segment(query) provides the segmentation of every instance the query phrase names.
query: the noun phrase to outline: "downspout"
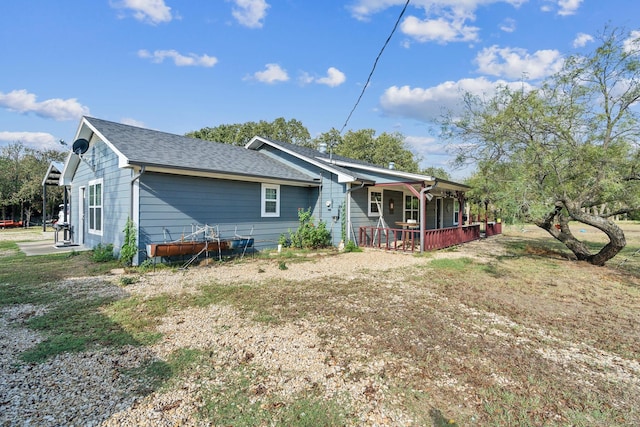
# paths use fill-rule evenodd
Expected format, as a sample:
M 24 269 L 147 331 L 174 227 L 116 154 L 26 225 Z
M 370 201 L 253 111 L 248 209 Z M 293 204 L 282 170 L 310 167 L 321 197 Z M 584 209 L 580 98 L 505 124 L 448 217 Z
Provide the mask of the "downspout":
M 129 216 L 133 221 L 133 203 L 134 203 L 133 199 L 133 195 L 134 193 L 133 188 L 135 181 L 139 179 L 145 172 L 146 167 L 144 165 L 142 166 L 141 167 L 140 172 L 135 175 L 135 176 L 131 178 L 131 182 L 130 203 L 130 207 Z
M 130 208 L 129 217 L 131 221 L 135 224 L 136 228 L 136 240 L 139 251 L 140 237 L 140 229 L 139 225 L 138 220 L 133 218 L 134 204 L 134 185 L 137 180 L 145 173 L 145 166 L 143 165 L 138 173 L 131 178 L 130 204 Z M 139 261 L 139 257 L 137 253 L 132 261 L 132 265 L 138 265 Z
M 424 253 L 425 242 L 426 220 L 426 205 L 425 198 L 426 200 L 425 194 L 430 191 L 438 185 L 437 179 L 433 185 L 422 188 L 420 192 L 421 217 L 420 224 L 420 253 Z

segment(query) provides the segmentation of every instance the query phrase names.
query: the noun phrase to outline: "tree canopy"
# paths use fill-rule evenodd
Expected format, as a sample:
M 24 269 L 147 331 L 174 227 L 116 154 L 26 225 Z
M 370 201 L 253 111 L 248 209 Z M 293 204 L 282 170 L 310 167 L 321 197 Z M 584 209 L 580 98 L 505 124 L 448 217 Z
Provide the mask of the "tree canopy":
M 419 172 L 419 159 L 406 145 L 404 136 L 400 132 L 388 133 L 384 132 L 376 137 L 374 129 L 363 129 L 356 131 L 347 131 L 342 137 L 337 130 L 333 129 L 327 133 L 321 135 L 314 140 L 319 144 L 319 142 L 328 142 L 335 154 L 367 162 L 383 167 L 388 167 L 392 161 L 396 169 L 408 172 Z
M 264 121 L 254 122 L 252 121 L 240 124 L 225 124 L 214 127 L 207 127 L 187 133 L 186 136 L 217 142 L 235 145 L 242 146 L 249 142 L 254 136 L 258 135 L 270 139 L 278 141 L 291 143 L 304 146 L 310 146 L 311 142 L 311 137 L 307 128 L 299 121 L 295 119 L 287 120 L 281 117 L 271 122 Z
M 409 172 L 419 172 L 419 166 L 420 158 L 412 152 L 405 142 L 405 136 L 398 132 L 390 133 L 384 132 L 377 136 L 374 129 L 364 129 L 356 131 L 349 130 L 343 135 L 335 128 L 323 133 L 312 139 L 307 128 L 299 120 L 293 119 L 276 118 L 273 122 L 248 122 L 241 124 L 225 124 L 214 127 L 208 127 L 187 133 L 186 136 L 234 145 L 243 146 L 256 135 L 277 141 L 290 143 L 317 149 L 323 142 L 336 154 L 371 163 L 386 168 L 392 161 L 397 169 Z M 442 169 L 430 168 L 429 172 L 437 171 L 444 172 Z
M 589 55 L 573 55 L 566 59 L 562 70 L 532 90 L 503 87 L 492 97 L 486 99 L 468 94 L 464 97 L 464 111 L 462 115 L 449 114 L 443 123 L 446 135 L 459 144 L 458 162 L 476 161 L 478 168 L 473 180 L 475 197 L 494 203 L 512 214 L 533 222 L 569 248 L 578 258 L 600 266 L 618 253 L 626 244 L 623 232 L 612 220 L 612 216 L 638 211 L 640 207 L 640 153 L 638 143 L 640 124 L 637 102 L 640 98 L 640 40 L 619 29 L 605 29 L 600 37 L 599 46 Z M 569 225 L 570 220 L 593 226 L 608 235 L 609 242 L 593 254 L 588 246 L 573 235 Z
M 0 207 L 2 219 L 29 219 L 33 213 L 42 213 L 42 181 L 51 161 L 62 161 L 65 154 L 52 150 L 42 151 L 25 147 L 21 142 L 16 142 L 0 148 Z M 61 202 L 62 188 L 54 187 L 51 191 L 49 200 L 57 205 Z

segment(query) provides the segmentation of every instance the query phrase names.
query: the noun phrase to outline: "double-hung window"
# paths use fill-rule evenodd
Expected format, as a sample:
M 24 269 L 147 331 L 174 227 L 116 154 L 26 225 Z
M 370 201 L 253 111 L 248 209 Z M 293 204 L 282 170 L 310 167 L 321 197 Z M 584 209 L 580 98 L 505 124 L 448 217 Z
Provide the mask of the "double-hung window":
M 382 205 L 382 191 L 375 191 L 370 188 L 369 193 L 368 216 L 380 216 L 381 214 L 380 209 Z
M 89 181 L 88 218 L 89 216 L 88 226 L 89 232 L 92 233 L 102 235 L 103 227 L 103 180 L 101 179 Z
M 261 189 L 261 213 L 262 217 L 280 217 L 280 186 L 275 184 L 262 184 Z
M 405 217 L 405 221 L 412 220 L 419 220 L 419 200 L 417 197 L 410 195 L 405 195 L 404 213 Z

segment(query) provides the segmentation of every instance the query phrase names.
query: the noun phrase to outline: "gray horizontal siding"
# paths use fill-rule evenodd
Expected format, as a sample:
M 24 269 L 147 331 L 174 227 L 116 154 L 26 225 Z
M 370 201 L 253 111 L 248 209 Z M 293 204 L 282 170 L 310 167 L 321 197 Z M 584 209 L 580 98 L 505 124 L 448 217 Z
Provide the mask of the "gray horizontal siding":
M 277 246 L 279 235 L 298 228 L 298 210 L 316 206 L 318 189 L 280 185 L 280 217 L 261 218 L 261 183 L 191 177 L 152 173 L 146 173 L 140 179 L 140 248 L 144 249 L 146 244 L 178 240 L 192 232 L 194 224 L 216 226 L 222 238 L 232 238 L 235 234 L 248 235 L 253 230 L 253 236 L 256 240 L 256 248 L 261 249 Z
M 99 244 L 113 244 L 116 256 L 122 245 L 124 236 L 123 231 L 129 214 L 131 190 L 130 180 L 132 171 L 118 168 L 118 158 L 100 139 L 94 138 L 91 142 L 91 147 L 79 164 L 72 181 L 70 199 L 71 222 L 74 235 L 74 241 L 92 249 Z M 103 182 L 103 230 L 102 235 L 90 233 L 88 229 L 88 196 L 89 182 L 101 178 Z M 81 216 L 79 212 L 79 187 L 86 187 L 86 199 L 84 203 L 84 223 L 80 221 Z M 79 230 L 82 226 L 84 230 L 84 242 L 78 241 L 81 234 Z

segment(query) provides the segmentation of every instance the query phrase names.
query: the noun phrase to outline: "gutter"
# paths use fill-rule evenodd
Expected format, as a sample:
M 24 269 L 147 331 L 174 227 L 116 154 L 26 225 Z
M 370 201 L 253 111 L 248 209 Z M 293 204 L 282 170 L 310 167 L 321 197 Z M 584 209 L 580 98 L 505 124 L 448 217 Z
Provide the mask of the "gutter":
M 129 216 L 132 220 L 133 222 L 133 207 L 134 202 L 133 197 L 133 188 L 135 181 L 139 179 L 145 172 L 146 170 L 146 166 L 142 165 L 139 173 L 132 177 L 130 182 L 131 184 L 130 201 L 130 205 Z

